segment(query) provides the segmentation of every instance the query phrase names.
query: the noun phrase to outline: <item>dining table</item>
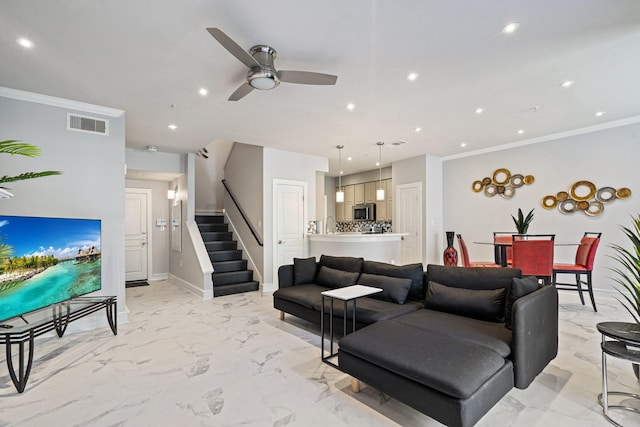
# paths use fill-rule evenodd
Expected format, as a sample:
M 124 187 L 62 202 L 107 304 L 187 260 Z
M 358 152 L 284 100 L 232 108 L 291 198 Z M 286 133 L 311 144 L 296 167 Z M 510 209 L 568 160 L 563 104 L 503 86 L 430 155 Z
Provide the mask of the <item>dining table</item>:
M 512 246 L 512 241 L 507 242 L 485 241 L 474 241 L 473 244 L 486 245 L 490 245 L 494 246 L 494 255 L 495 263 L 503 267 L 508 267 L 507 256 L 507 248 Z M 554 246 L 560 247 L 573 246 L 579 246 L 583 243 L 577 242 L 562 242 L 554 241 Z

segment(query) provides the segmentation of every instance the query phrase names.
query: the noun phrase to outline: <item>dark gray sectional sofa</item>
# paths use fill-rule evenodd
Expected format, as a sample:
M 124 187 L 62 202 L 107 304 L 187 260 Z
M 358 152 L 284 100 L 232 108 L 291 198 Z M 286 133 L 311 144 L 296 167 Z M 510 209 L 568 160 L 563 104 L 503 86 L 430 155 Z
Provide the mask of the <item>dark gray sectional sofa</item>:
M 539 287 L 535 278 L 521 278 L 521 270 L 506 268 L 469 268 L 428 265 L 426 273 L 422 271 L 422 265 L 396 266 L 353 258 L 322 256 L 317 264 L 314 259 L 296 260 L 296 264 L 279 268 L 279 290 L 274 293 L 274 308 L 319 324 L 321 307 L 321 292 L 332 287 L 365 284 L 385 289 L 376 298 L 366 297 L 358 300 L 356 316 L 359 330 L 342 338 L 339 343 L 338 363 L 340 370 L 397 399 L 449 426 L 472 426 L 507 393 L 514 387 L 525 389 L 556 355 L 558 346 L 558 305 L 557 292 L 553 286 Z M 342 311 L 336 310 L 335 315 L 341 317 Z

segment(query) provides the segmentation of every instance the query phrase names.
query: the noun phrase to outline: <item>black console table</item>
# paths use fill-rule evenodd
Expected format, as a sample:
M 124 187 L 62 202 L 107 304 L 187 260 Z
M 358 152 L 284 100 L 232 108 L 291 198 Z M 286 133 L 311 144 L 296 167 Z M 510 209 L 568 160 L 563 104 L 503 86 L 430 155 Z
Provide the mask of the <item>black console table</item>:
M 62 337 L 69 323 L 73 321 L 87 316 L 104 308 L 109 325 L 114 335 L 117 335 L 117 305 L 116 296 L 100 296 L 96 297 L 78 297 L 5 321 L 0 327 L 0 344 L 5 345 L 7 365 L 10 376 L 18 392 L 23 393 L 31 370 L 33 361 L 35 338 L 49 332 L 55 330 L 58 336 Z M 18 350 L 18 365 L 17 370 L 14 364 L 12 350 L 17 344 Z M 28 342 L 28 352 L 25 356 L 25 346 Z

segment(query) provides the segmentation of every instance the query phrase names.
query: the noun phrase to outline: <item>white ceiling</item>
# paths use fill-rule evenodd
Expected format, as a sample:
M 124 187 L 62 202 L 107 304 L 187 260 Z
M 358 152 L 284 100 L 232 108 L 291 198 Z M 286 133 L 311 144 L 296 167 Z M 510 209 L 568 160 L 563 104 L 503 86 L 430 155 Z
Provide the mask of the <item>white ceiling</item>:
M 640 116 L 640 0 L 393 0 L 277 0 L 270 2 L 251 0 L 137 0 L 133 1 L 25 0 L 0 2 L 0 86 L 2 86 L 126 110 L 126 147 L 140 149 L 151 144 L 166 152 L 193 152 L 216 141 L 234 141 L 329 157 L 332 176 L 337 173 L 337 144 L 344 144 L 343 173 L 374 169 L 378 154 L 376 141 L 385 141 L 382 165 L 421 154 L 444 156 Z M 337 86 L 309 86 L 284 83 L 272 91 L 254 91 L 236 103 L 226 99 L 244 80 L 246 69 L 205 30 L 217 26 L 247 50 L 255 44 L 268 44 L 277 50 L 276 68 L 319 72 L 338 75 Z M 501 34 L 502 26 L 513 21 L 521 23 L 518 31 L 510 35 Z M 16 44 L 17 37 L 28 37 L 36 46 L 28 51 Z M 558 85 L 567 79 L 577 83 L 565 90 Z M 408 72 L 420 73 L 416 82 L 407 81 Z M 208 97 L 198 95 L 200 86 L 209 89 Z M 349 101 L 357 105 L 352 112 L 345 108 Z M 390 142 L 407 141 L 403 146 L 390 146 Z M 174 132 L 168 129 L 170 122 L 179 126 Z M 599 110 L 607 113 L 600 118 L 593 115 Z M 479 107 L 485 108 L 481 115 L 474 112 Z

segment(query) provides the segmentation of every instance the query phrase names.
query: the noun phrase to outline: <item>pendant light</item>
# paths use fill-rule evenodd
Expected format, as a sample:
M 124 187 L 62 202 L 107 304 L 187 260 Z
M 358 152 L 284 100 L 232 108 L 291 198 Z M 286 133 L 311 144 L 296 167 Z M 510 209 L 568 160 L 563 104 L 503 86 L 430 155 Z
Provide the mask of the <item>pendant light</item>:
M 378 161 L 379 167 L 379 184 L 378 188 L 376 192 L 376 200 L 379 201 L 384 201 L 385 199 L 385 191 L 382 187 L 381 178 L 381 151 L 382 147 L 384 144 L 384 142 L 376 142 L 379 147 L 379 163 Z
M 337 145 L 336 147 L 339 151 L 339 186 L 338 190 L 336 193 L 336 202 L 339 203 L 343 203 L 344 201 L 344 191 L 342 190 L 341 183 L 341 177 L 342 173 L 341 166 L 341 152 L 344 147 L 343 145 Z

